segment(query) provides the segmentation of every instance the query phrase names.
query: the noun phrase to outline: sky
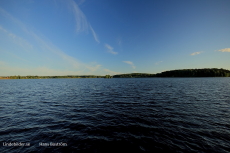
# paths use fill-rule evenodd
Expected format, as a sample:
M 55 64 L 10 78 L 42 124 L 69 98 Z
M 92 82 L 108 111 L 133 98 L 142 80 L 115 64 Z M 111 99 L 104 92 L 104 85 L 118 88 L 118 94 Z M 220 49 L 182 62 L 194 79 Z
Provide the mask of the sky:
M 52 75 L 112 75 L 124 73 L 159 73 L 167 70 L 205 68 L 222 68 L 230 70 L 230 0 L 19 0 L 0 0 L 0 76 L 22 75 L 20 76 L 33 75 L 47 76 Z

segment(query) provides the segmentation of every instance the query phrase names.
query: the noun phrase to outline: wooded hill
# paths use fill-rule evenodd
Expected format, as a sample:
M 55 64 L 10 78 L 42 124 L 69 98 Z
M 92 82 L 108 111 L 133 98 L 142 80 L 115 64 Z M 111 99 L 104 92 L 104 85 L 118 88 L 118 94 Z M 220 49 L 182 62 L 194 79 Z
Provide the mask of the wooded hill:
M 204 69 L 189 69 L 175 70 L 167 71 L 156 74 L 156 77 L 230 77 L 230 72 L 229 70 L 213 68 L 212 69 L 206 68 Z
M 136 73 L 124 74 L 114 75 L 113 78 L 132 78 L 149 77 L 230 77 L 230 72 L 229 70 L 213 68 L 206 68 L 202 69 L 190 69 L 172 70 L 163 72 L 155 74 L 140 73 Z

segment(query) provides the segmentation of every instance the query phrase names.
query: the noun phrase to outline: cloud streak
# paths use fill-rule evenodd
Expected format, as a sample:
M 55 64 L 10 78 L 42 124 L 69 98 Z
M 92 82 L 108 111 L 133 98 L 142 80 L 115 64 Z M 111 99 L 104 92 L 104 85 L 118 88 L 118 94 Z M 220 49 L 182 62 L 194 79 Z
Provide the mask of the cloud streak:
M 189 55 L 193 56 L 196 55 L 203 53 L 201 52 L 195 52 Z
M 22 47 L 24 50 L 29 51 L 33 49 L 33 45 L 32 45 L 29 43 L 24 39 L 10 32 L 5 29 L 0 25 L 0 31 L 4 33 L 10 38 L 12 42 Z
M 164 61 L 158 61 L 160 62 L 156 62 L 155 65 L 158 65 Z
M 125 63 L 129 65 L 134 69 L 136 68 L 136 67 L 133 62 L 129 61 L 122 61 Z
M 94 30 L 91 26 L 89 26 L 94 38 L 97 43 L 101 43 L 100 42 L 97 35 Z
M 222 49 L 218 50 L 218 51 L 223 52 L 230 52 L 230 48 L 226 48 Z
M 109 46 L 111 45 L 105 44 L 105 48 L 107 49 L 107 53 L 108 52 L 115 55 L 118 54 L 118 53 L 113 50 L 113 47 Z
M 69 4 L 69 7 L 72 12 L 73 13 L 76 24 L 76 32 L 88 32 L 88 30 L 90 30 L 94 38 L 97 43 L 101 43 L 100 42 L 96 33 L 92 27 L 87 20 L 86 16 L 84 14 L 79 7 L 75 2 L 74 0 L 68 0 Z
M 102 69 L 110 75 L 115 75 L 120 73 L 118 72 L 112 71 L 108 69 Z
M 67 69 L 72 69 L 73 71 L 85 73 L 92 72 L 94 72 L 101 68 L 101 65 L 95 63 L 90 65 L 88 64 L 83 63 L 72 57 L 68 55 L 53 44 L 43 36 L 36 33 L 27 28 L 21 21 L 17 19 L 12 16 L 7 12 L 4 10 L 0 8 L 0 14 L 4 16 L 9 20 L 10 20 L 18 27 L 28 35 L 39 45 L 36 47 L 39 51 L 37 55 L 41 55 L 42 53 L 40 52 L 41 50 L 44 51 L 45 55 L 49 54 L 49 56 L 52 56 L 52 59 L 56 59 L 54 57 L 56 56 L 63 61 L 56 60 L 56 64 L 57 63 L 67 64 Z M 21 46 L 27 48 L 33 48 L 34 52 L 35 51 L 35 47 L 34 47 L 28 43 L 27 42 L 27 41 L 18 36 L 15 35 L 9 32 L 1 26 L 0 27 L 0 31 L 4 33 L 9 36 L 14 43 L 14 41 L 17 43 Z M 23 70 L 25 69 L 20 69 L 24 72 L 28 72 Z M 58 71 L 54 71 L 52 72 L 56 72 Z M 67 72 L 69 71 L 64 71 Z
M 95 63 L 93 66 L 92 64 L 90 65 L 86 64 L 79 61 L 73 57 L 70 56 L 65 53 L 54 45 L 48 41 L 46 39 L 46 41 L 44 40 L 40 37 L 34 33 L 31 33 L 36 41 L 39 42 L 39 43 L 41 47 L 42 48 L 47 51 L 49 51 L 60 57 L 64 60 L 64 62 L 68 63 L 74 68 L 82 71 L 82 72 L 86 70 L 86 69 L 90 71 L 90 72 L 94 72 L 98 70 L 101 66 L 101 65 Z
M 86 65 L 87 70 L 88 69 L 92 72 L 94 72 L 101 68 L 102 65 L 97 64 L 97 65 L 90 66 Z

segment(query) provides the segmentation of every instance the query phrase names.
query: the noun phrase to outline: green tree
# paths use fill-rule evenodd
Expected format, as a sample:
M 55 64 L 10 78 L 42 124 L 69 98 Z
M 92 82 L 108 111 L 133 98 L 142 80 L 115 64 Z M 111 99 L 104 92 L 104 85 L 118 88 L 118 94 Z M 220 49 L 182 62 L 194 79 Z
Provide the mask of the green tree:
M 106 75 L 105 78 L 111 78 L 111 76 L 110 75 Z

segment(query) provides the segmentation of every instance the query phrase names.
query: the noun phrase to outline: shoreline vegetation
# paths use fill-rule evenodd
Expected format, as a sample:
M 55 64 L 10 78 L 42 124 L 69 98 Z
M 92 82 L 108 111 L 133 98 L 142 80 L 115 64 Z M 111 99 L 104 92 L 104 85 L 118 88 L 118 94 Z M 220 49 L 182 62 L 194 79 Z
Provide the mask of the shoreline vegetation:
M 31 75 L 25 76 L 19 76 L 21 75 L 15 76 L 6 76 L 0 77 L 0 79 L 48 79 L 67 78 L 140 78 L 159 77 L 230 77 L 230 71 L 225 69 L 209 68 L 205 68 L 203 69 L 186 69 L 172 70 L 166 71 L 159 73 L 155 74 L 143 73 L 134 73 L 122 74 L 112 75 L 114 76 L 107 75 L 103 76 L 91 75 L 75 75 L 57 76 L 29 76 Z

